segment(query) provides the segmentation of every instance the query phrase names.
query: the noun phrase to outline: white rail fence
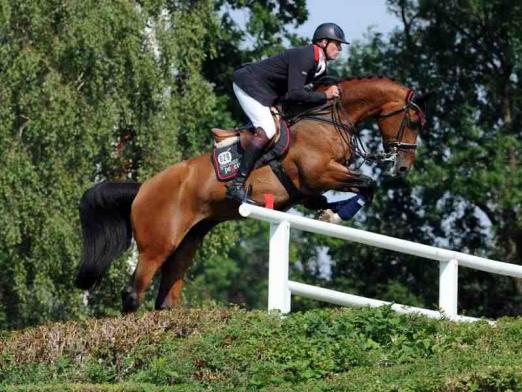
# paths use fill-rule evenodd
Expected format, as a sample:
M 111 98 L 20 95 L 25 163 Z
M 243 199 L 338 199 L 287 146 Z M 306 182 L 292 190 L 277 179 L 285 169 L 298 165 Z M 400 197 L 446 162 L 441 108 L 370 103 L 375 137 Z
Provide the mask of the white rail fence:
M 304 217 L 247 204 L 242 204 L 239 209 L 241 216 L 270 222 L 268 310 L 278 310 L 284 313 L 290 312 L 292 294 L 340 305 L 361 307 L 366 306 L 375 307 L 390 305 L 396 311 L 402 313 L 419 313 L 432 318 L 446 318 L 457 321 L 475 321 L 480 319 L 457 314 L 458 294 L 458 267 L 462 266 L 501 275 L 522 278 L 522 266 L 496 261 L 467 254 L 417 243 L 370 232 L 323 222 Z M 425 258 L 439 261 L 439 311 L 413 307 L 344 293 L 288 280 L 290 228 L 311 232 Z

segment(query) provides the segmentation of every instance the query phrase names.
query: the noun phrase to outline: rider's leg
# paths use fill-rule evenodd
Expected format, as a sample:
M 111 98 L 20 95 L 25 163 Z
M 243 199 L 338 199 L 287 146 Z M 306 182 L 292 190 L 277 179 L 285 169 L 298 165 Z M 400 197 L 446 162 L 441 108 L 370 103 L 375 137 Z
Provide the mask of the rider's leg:
M 262 128 L 258 127 L 256 129 L 252 139 L 248 146 L 244 149 L 239 168 L 237 177 L 232 180 L 227 186 L 227 197 L 234 200 L 243 201 L 246 195 L 244 188 L 244 184 L 248 176 L 252 170 L 257 160 L 262 154 L 264 148 L 270 140 Z
M 233 87 L 237 98 L 246 115 L 247 115 L 256 129 L 250 143 L 245 148 L 240 164 L 238 176 L 227 185 L 227 197 L 234 200 L 241 201 L 245 199 L 245 195 L 244 184 L 249 174 L 268 143 L 275 134 L 276 130 L 273 118 L 269 107 L 263 105 L 247 94 L 234 83 Z

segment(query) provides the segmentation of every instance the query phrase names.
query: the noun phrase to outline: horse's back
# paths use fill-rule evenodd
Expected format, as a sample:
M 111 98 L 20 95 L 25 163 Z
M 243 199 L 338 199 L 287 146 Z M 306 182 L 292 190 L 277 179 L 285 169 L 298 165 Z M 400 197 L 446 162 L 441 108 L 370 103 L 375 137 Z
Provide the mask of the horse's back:
M 198 209 L 198 205 L 208 201 L 209 197 L 219 191 L 219 184 L 214 175 L 209 153 L 176 163 L 166 168 L 144 182 L 139 192 L 134 201 L 132 208 L 133 216 L 137 214 L 168 214 L 169 211 L 174 209 L 183 212 L 190 209 Z

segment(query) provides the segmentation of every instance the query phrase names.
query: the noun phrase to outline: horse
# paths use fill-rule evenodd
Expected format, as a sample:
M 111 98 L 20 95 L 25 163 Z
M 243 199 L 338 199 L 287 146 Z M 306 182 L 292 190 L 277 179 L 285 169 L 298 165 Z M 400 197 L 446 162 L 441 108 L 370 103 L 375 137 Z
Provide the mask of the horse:
M 185 274 L 206 234 L 219 223 L 240 218 L 238 210 L 239 203 L 225 198 L 225 183 L 217 180 L 211 161 L 211 154 L 207 153 L 172 165 L 147 180 L 143 184 L 132 182 L 103 182 L 87 190 L 82 197 L 80 204 L 80 216 L 83 238 L 83 253 L 75 284 L 79 288 L 87 290 L 98 284 L 113 261 L 128 249 L 134 237 L 139 254 L 137 265 L 129 283 L 122 292 L 123 313 L 133 312 L 137 310 L 155 274 L 161 270 L 161 281 L 155 304 L 157 310 L 172 308 L 179 303 Z M 396 175 L 404 175 L 414 164 L 418 132 L 425 124 L 424 107 L 428 95 L 413 98 L 413 90 L 388 78 L 365 77 L 338 81 L 340 96 L 326 108 L 333 121 L 320 121 L 312 116 L 305 116 L 291 126 L 292 144 L 280 163 L 300 196 L 291 195 L 268 166 L 259 167 L 250 174 L 246 186 L 251 186 L 250 200 L 259 204 L 263 204 L 263 193 L 274 194 L 274 209 L 285 210 L 299 202 L 313 204 L 326 190 L 347 191 L 359 190 L 373 196 L 374 181 L 356 170 L 350 170 L 347 165 L 358 153 L 355 141 L 357 124 L 370 119 L 376 120 L 385 150 L 393 156 L 393 170 Z M 327 86 L 319 86 L 316 90 L 324 90 Z

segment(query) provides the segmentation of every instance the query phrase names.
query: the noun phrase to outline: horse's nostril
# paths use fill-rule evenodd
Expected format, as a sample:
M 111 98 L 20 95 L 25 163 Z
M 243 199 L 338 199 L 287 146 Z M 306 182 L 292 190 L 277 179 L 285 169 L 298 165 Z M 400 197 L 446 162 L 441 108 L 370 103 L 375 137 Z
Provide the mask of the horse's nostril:
M 403 166 L 402 165 L 399 169 L 400 172 L 405 172 L 409 169 L 407 167 Z

